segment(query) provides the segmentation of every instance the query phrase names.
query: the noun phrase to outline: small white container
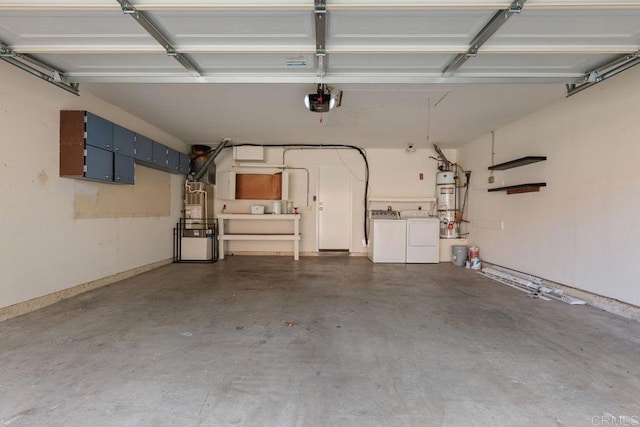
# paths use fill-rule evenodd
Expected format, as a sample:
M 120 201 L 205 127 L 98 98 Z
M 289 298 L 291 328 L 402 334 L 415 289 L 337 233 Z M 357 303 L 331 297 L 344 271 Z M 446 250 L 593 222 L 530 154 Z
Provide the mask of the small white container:
M 250 209 L 251 214 L 258 215 L 264 214 L 265 208 L 265 206 L 263 205 L 251 205 Z
M 272 213 L 275 214 L 282 214 L 282 203 L 279 199 L 278 201 L 273 201 L 272 204 Z

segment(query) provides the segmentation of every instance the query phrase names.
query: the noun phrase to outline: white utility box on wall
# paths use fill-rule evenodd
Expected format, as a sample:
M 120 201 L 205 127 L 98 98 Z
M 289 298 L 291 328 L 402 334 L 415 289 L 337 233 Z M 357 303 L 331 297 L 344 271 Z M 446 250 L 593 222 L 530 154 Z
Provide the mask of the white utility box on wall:
M 223 200 L 235 200 L 236 188 L 236 173 L 232 171 L 227 171 L 225 172 L 218 172 L 216 175 L 216 198 Z
M 233 146 L 233 159 L 237 161 L 264 161 L 264 147 L 260 146 Z

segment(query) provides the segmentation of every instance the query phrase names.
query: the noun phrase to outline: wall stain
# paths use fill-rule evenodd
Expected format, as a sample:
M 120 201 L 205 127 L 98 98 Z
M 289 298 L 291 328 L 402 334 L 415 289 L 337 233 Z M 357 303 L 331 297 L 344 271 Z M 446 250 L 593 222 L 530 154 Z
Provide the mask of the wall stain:
M 75 187 L 74 204 L 74 219 L 99 218 L 166 217 L 170 215 L 170 199 L 171 195 L 170 174 L 145 167 L 138 167 L 135 172 L 136 176 L 134 185 L 120 185 L 83 181 L 78 180 Z
M 41 170 L 41 171 L 38 175 L 38 180 L 40 183 L 43 186 L 47 184 L 49 180 L 48 174 L 43 170 Z

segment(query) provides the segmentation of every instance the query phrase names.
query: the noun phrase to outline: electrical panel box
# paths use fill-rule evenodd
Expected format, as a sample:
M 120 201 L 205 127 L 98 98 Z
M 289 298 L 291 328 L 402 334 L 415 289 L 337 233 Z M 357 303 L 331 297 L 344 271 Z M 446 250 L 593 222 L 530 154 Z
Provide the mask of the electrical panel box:
M 236 173 L 232 171 L 228 171 L 226 172 L 218 172 L 216 175 L 216 195 L 218 199 L 225 200 L 236 200 Z

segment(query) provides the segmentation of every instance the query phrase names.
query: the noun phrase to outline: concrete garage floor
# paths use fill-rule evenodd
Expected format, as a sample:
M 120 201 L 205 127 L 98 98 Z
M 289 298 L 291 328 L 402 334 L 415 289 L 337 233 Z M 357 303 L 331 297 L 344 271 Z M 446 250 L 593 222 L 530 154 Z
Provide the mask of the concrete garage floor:
M 185 426 L 218 425 L 294 426 L 448 425 L 452 426 L 613 425 L 610 421 L 640 423 L 640 325 L 593 308 L 529 299 L 525 294 L 448 263 L 437 265 L 373 265 L 365 258 L 311 257 L 295 262 L 288 257 L 233 257 L 212 265 L 170 265 L 0 324 L 0 424 L 15 426 Z

